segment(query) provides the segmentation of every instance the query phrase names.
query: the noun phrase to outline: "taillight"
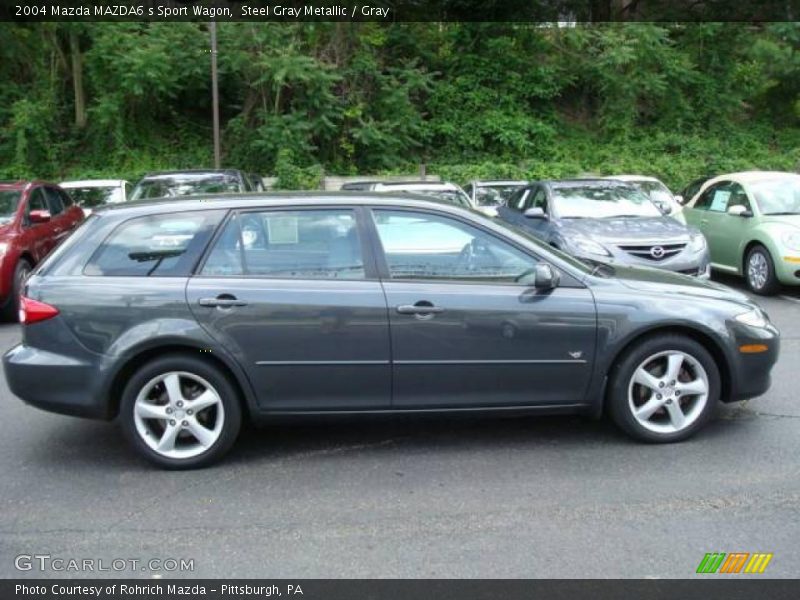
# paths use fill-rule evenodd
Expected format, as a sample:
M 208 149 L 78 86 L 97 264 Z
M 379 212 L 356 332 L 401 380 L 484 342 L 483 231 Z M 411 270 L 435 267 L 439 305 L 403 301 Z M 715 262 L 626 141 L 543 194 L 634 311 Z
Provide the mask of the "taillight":
M 59 314 L 59 309 L 46 303 L 31 299 L 21 295 L 19 305 L 19 323 L 25 325 L 35 323 L 49 319 Z

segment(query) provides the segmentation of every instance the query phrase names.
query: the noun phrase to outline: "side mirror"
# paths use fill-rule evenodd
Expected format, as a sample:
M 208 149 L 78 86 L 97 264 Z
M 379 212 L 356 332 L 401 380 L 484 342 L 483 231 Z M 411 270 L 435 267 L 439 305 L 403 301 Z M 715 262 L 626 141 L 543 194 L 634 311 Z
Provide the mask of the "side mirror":
M 560 276 L 557 270 L 553 268 L 550 264 L 544 263 L 540 263 L 535 266 L 534 277 L 534 287 L 543 290 L 549 290 L 558 287 Z
M 29 219 L 30 223 L 35 224 L 45 223 L 50 221 L 51 215 L 49 211 L 45 210 L 32 210 L 29 214 Z
M 663 215 L 668 215 L 672 212 L 672 208 L 667 202 L 659 201 L 654 201 L 654 203 L 659 210 Z
M 526 218 L 535 219 L 547 219 L 547 215 L 544 212 L 542 208 L 538 207 L 534 207 L 526 210 L 523 213 Z
M 753 216 L 753 213 L 744 206 L 740 205 L 735 205 L 728 208 L 727 213 L 732 216 L 745 217 L 745 218 Z
M 679 205 L 683 205 L 686 201 L 682 195 L 674 195 L 674 199 Z

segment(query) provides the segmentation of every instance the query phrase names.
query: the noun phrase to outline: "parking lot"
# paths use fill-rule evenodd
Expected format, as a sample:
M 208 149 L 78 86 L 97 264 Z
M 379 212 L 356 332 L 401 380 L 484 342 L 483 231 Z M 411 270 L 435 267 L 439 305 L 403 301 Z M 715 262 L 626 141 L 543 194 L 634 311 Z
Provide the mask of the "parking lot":
M 193 577 L 575 577 L 691 577 L 706 552 L 774 552 L 767 574 L 773 577 L 795 577 L 800 559 L 800 408 L 797 395 L 797 371 L 800 361 L 800 291 L 786 291 L 783 296 L 758 299 L 782 332 L 782 353 L 770 392 L 760 399 L 721 408 L 717 420 L 689 442 L 654 447 L 631 442 L 607 422 L 564 417 L 475 420 L 356 420 L 282 425 L 246 431 L 228 458 L 214 468 L 187 472 L 162 472 L 141 461 L 125 444 L 117 425 L 56 416 L 25 406 L 0 382 L 0 577 L 64 575 L 57 572 L 17 572 L 13 563 L 18 554 L 48 554 L 56 558 L 194 559 Z M 4 351 L 19 340 L 18 325 L 0 326 L 0 347 Z M 722 282 L 743 289 L 737 279 Z M 122 574 L 150 577 L 151 572 Z

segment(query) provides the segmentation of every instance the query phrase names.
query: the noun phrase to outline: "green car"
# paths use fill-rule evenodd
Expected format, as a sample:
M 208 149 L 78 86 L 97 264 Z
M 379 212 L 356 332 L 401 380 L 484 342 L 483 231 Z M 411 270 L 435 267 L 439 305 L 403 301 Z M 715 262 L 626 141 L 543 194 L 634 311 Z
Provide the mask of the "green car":
M 684 210 L 687 223 L 700 229 L 707 239 L 713 269 L 744 276 L 750 289 L 755 293 L 767 295 L 776 293 L 782 285 L 800 285 L 800 175 L 794 173 L 772 172 L 744 172 L 719 176 L 708 180 L 694 197 L 690 199 Z

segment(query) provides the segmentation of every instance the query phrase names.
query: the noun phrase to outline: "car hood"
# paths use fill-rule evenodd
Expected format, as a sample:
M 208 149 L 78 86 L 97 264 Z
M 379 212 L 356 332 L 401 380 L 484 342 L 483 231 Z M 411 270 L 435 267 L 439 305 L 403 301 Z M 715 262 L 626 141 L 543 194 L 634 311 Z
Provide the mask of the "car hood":
M 752 307 L 752 303 L 745 294 L 718 283 L 656 268 L 619 266 L 614 265 L 614 277 L 623 285 L 636 292 L 648 292 L 660 294 L 675 294 L 688 297 L 724 300 Z
M 774 216 L 766 215 L 761 218 L 763 223 L 771 224 L 788 225 L 796 228 L 800 228 L 800 215 L 776 215 Z
M 682 240 L 687 241 L 693 231 L 674 219 L 665 217 L 638 217 L 604 218 L 560 219 L 557 225 L 564 236 L 568 237 L 572 235 L 582 236 L 601 242 L 631 242 L 644 241 L 651 242 L 663 240 Z

